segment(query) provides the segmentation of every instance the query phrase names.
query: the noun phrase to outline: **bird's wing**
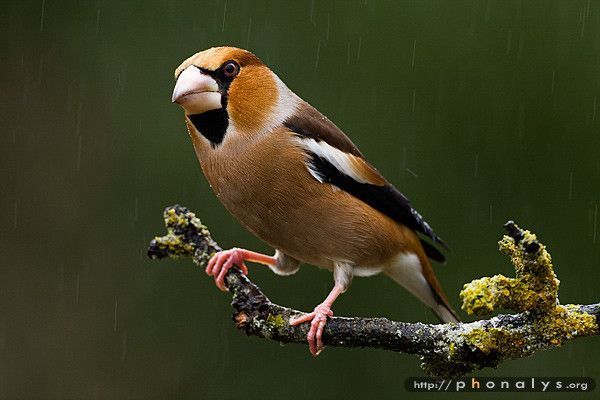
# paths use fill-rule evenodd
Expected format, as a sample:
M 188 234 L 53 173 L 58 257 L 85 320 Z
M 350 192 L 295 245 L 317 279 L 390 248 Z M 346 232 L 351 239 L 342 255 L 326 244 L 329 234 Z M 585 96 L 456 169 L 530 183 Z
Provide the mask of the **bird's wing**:
M 417 211 L 412 207 L 409 200 L 383 177 L 376 169 L 367 162 L 359 150 L 345 134 L 333 123 L 310 105 L 304 104 L 294 115 L 286 120 L 284 124 L 287 129 L 295 134 L 300 144 L 307 153 L 307 168 L 311 175 L 320 182 L 334 185 L 359 199 L 398 222 L 423 235 L 446 248 L 445 244 L 434 232 L 429 225 Z M 427 255 L 434 260 L 441 262 L 445 260 L 444 255 L 431 244 L 425 241 L 421 240 Z

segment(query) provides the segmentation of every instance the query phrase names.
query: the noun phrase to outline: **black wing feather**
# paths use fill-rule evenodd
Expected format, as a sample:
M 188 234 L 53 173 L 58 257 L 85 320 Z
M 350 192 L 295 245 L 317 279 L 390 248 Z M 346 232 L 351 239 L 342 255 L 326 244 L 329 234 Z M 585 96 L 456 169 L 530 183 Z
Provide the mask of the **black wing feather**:
M 422 245 L 427 256 L 431 259 L 440 263 L 444 263 L 446 260 L 444 255 L 435 247 L 432 244 L 421 238 L 420 241 Z M 444 245 L 442 244 L 445 247 Z
M 313 153 L 309 153 L 313 170 L 319 174 L 323 181 L 334 185 L 363 201 L 393 219 L 416 231 L 425 235 L 446 248 L 447 246 L 434 232 L 429 225 L 417 211 L 410 205 L 410 201 L 400 192 L 393 186 L 389 184 L 382 186 L 359 182 L 341 172 L 327 160 Z M 434 246 L 423 240 L 421 240 L 427 255 L 432 259 L 439 262 L 445 262 L 445 257 Z
M 434 242 L 448 249 L 447 245 L 436 235 L 429 225 L 423 218 L 411 205 L 409 200 L 390 183 L 382 186 L 358 182 L 339 170 L 327 160 L 311 152 L 307 152 L 311 158 L 312 170 L 319 174 L 323 181 L 334 185 L 363 201 L 398 222 L 429 238 Z M 323 141 L 340 150 L 357 157 L 364 158 L 358 149 L 346 135 L 332 122 L 311 106 L 305 103 L 298 111 L 298 113 L 284 122 L 284 126 L 302 138 Z M 421 242 L 429 258 L 441 262 L 445 261 L 445 256 L 430 243 L 421 238 Z

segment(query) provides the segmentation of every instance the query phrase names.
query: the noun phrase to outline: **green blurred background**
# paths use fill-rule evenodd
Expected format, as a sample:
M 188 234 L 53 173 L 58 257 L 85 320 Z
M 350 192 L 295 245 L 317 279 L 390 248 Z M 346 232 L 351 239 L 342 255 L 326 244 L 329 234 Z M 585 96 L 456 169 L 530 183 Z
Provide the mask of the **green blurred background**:
M 344 396 L 358 398 L 402 398 L 406 376 L 422 375 L 416 357 L 375 350 L 329 348 L 315 361 L 304 346 L 279 344 L 241 335 L 230 320 L 230 298 L 188 260 L 153 262 L 144 256 L 149 239 L 163 232 L 162 208 L 178 202 L 194 209 L 223 246 L 241 246 L 267 252 L 272 251 L 238 225 L 218 202 L 202 176 L 178 107 L 170 104 L 174 68 L 189 55 L 215 45 L 231 44 L 253 50 L 296 92 L 343 128 L 377 167 L 406 194 L 452 248 L 448 263 L 436 270 L 454 306 L 463 283 L 475 278 L 498 273 L 511 274 L 511 265 L 496 250 L 504 222 L 511 218 L 537 232 L 554 256 L 563 302 L 588 303 L 600 301 L 600 236 L 598 216 L 600 169 L 600 2 L 596 1 L 267 1 L 2 1 L 0 17 L 2 93 L 0 154 L 0 398 L 111 398 L 294 399 Z M 399 320 L 435 322 L 434 316 L 392 281 L 382 277 L 355 279 L 351 290 L 336 303 L 336 315 L 384 316 Z M 589 338 L 476 374 L 488 376 L 600 376 L 599 338 Z M 331 274 L 306 265 L 295 277 L 277 277 L 261 266 L 251 266 L 251 276 L 274 301 L 307 311 L 323 299 L 333 283 Z M 507 394 L 489 394 L 487 398 L 507 398 Z

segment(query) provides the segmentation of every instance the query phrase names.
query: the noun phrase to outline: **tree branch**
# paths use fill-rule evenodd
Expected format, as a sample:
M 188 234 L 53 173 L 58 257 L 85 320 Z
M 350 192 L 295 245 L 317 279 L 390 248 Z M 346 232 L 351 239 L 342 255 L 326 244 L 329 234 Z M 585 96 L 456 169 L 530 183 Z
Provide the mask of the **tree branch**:
M 457 324 L 432 324 L 397 322 L 385 318 L 331 317 L 324 329 L 323 340 L 325 345 L 332 346 L 377 348 L 419 355 L 422 362 L 421 366 L 429 375 L 441 377 L 455 377 L 483 367 L 495 367 L 505 360 L 525 357 L 538 351 L 560 346 L 569 339 L 599 334 L 600 304 L 560 306 L 558 299 L 558 280 L 554 274 L 550 255 L 532 233 L 522 230 L 510 221 L 505 226 L 509 234 L 500 241 L 500 250 L 510 256 L 516 271 L 514 279 L 500 275 L 479 279 L 465 285 L 461 295 L 463 302 L 462 308 L 470 314 L 485 315 L 500 307 L 515 310 L 518 314 L 499 315 L 489 319 Z M 289 319 L 303 312 L 272 303 L 237 267 L 227 273 L 225 282 L 233 296 L 233 319 L 237 327 L 247 334 L 286 343 L 305 343 L 309 324 L 290 326 Z M 169 257 L 191 256 L 197 265 L 204 267 L 212 255 L 222 249 L 211 237 L 209 231 L 189 209 L 176 205 L 166 209 L 164 213 L 167 235 L 153 239 L 147 253 L 153 259 Z

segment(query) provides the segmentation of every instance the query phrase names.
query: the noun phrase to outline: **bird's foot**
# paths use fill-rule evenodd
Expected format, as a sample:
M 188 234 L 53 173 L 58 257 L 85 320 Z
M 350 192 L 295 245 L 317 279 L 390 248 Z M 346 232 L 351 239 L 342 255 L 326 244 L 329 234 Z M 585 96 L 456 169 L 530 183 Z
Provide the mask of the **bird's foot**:
M 322 334 L 328 318 L 333 316 L 333 312 L 329 306 L 323 303 L 315 307 L 314 311 L 294 319 L 290 321 L 290 325 L 295 326 L 311 320 L 311 326 L 308 332 L 307 337 L 310 352 L 315 357 L 319 355 L 324 348 L 322 340 Z
M 215 283 L 218 288 L 223 291 L 228 291 L 223 281 L 228 270 L 234 266 L 238 266 L 246 276 L 249 273 L 244 261 L 251 259 L 249 251 L 237 248 L 232 248 L 232 249 L 221 251 L 215 254 L 210 260 L 205 270 L 206 274 L 214 277 Z

